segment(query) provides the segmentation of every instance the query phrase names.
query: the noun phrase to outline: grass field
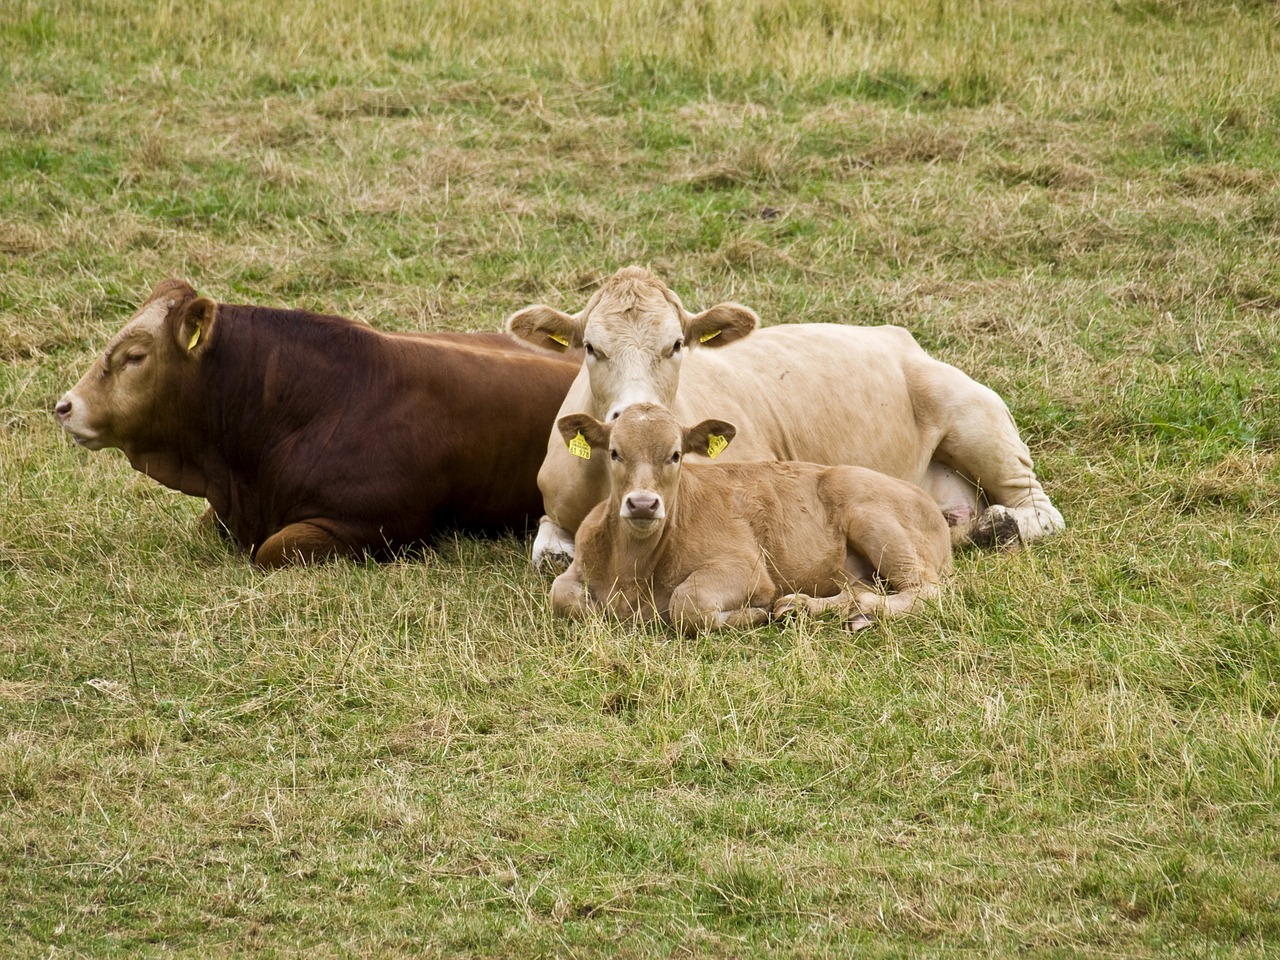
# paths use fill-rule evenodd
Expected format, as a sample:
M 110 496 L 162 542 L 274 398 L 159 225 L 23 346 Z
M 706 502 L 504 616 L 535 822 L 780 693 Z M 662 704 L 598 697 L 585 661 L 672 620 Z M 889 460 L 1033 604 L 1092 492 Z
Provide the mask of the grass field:
M 9 0 L 0 9 L 0 956 L 576 956 L 1266 956 L 1280 951 L 1280 19 L 1265 1 L 549 0 L 462 4 L 386 0 L 182 5 L 124 0 Z M 857 635 L 821 621 L 689 639 L 661 630 L 552 622 L 524 541 L 458 541 L 416 559 L 259 573 L 196 523 L 204 505 L 135 474 L 117 451 L 89 455 L 63 439 L 50 409 L 159 279 L 179 275 L 214 298 L 356 315 L 386 329 L 491 329 L 532 301 L 576 311 L 602 277 L 631 262 L 653 266 L 694 308 L 736 298 L 776 322 L 896 323 L 1006 397 L 1069 531 L 1017 554 L 966 553 L 940 606 Z

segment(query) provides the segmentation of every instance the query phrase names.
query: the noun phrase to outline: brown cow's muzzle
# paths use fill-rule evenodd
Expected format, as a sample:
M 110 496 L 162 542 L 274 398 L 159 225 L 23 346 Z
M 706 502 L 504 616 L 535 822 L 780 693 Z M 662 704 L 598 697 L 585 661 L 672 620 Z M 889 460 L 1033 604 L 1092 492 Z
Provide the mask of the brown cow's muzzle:
M 83 424 L 78 422 L 84 404 L 77 404 L 77 399 L 72 392 L 68 392 L 59 400 L 54 409 L 55 414 L 62 428 L 76 444 L 91 450 L 99 449 L 104 445 L 98 442 L 98 434 Z

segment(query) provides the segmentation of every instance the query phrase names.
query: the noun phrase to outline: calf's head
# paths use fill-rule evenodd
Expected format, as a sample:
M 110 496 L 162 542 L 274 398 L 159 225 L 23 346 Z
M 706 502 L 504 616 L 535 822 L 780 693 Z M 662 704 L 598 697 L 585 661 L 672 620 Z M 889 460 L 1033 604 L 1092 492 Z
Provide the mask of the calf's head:
M 646 538 L 660 531 L 675 505 L 682 461 L 685 454 L 694 453 L 716 457 L 736 434 L 735 426 L 720 420 L 706 420 L 692 427 L 682 427 L 668 410 L 658 405 L 645 403 L 628 407 L 612 422 L 602 422 L 586 414 L 575 414 L 561 418 L 556 425 L 571 450 L 584 459 L 597 456 L 608 457 L 611 488 L 609 503 L 623 521 L 623 528 L 633 537 Z
M 182 281 L 166 280 L 159 284 L 145 303 L 112 340 L 79 382 L 58 401 L 54 411 L 63 429 L 80 445 L 93 450 L 114 446 L 129 451 L 172 440 L 178 428 L 176 418 L 184 371 L 197 363 L 215 334 L 216 305 Z
M 686 350 L 701 346 L 720 347 L 750 334 L 760 321 L 751 309 L 736 303 L 723 303 L 696 314 L 688 313 L 675 293 L 645 268 L 628 267 L 615 274 L 592 296 L 582 311 L 572 316 L 545 305 L 530 306 L 512 315 L 507 322 L 508 332 L 536 346 L 559 351 L 578 346 L 584 350 L 595 412 L 612 421 L 622 410 L 635 403 L 673 404 L 678 385 L 680 366 Z

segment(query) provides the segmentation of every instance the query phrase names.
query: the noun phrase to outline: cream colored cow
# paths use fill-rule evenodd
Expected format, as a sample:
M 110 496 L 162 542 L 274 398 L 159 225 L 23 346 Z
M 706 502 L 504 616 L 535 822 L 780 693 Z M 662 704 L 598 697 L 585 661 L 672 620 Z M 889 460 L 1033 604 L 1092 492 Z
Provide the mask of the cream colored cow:
M 736 435 L 733 425 L 714 419 L 683 429 L 670 412 L 656 404 L 635 404 L 609 424 L 580 413 L 559 419 L 557 427 L 567 442 L 588 449 L 592 459 L 607 465 L 610 496 L 591 511 L 577 531 L 575 559 L 551 587 L 552 608 L 556 615 L 581 618 L 598 609 L 620 617 L 662 620 L 688 632 L 731 626 L 756 626 L 785 613 L 836 611 L 857 629 L 869 625 L 873 616 L 891 616 L 909 611 L 917 600 L 937 597 L 940 579 L 951 566 L 951 543 L 947 524 L 936 504 L 921 488 L 864 468 L 772 461 L 681 465 L 685 454 L 719 455 Z M 877 579 L 896 592 L 884 593 L 873 588 Z
M 1064 522 L 1035 475 L 1030 454 L 1001 398 L 956 368 L 927 356 L 907 330 L 893 326 L 865 327 L 825 324 L 783 325 L 756 330 L 759 318 L 746 306 L 728 302 L 691 315 L 672 291 L 646 269 L 630 266 L 607 281 L 575 316 L 539 304 L 517 312 L 507 321 L 510 333 L 545 350 L 585 349 L 584 365 L 561 406 L 560 416 L 581 412 L 606 421 L 634 402 L 665 405 L 684 424 L 719 416 L 738 425 L 738 440 L 725 456 L 739 460 L 793 460 L 864 466 L 919 485 L 933 497 L 956 530 L 952 539 L 987 545 L 1030 540 L 1063 530 Z M 532 552 L 535 565 L 562 563 L 573 557 L 573 535 L 588 512 L 608 494 L 606 465 L 576 457 L 553 429 L 538 480 L 546 508 Z

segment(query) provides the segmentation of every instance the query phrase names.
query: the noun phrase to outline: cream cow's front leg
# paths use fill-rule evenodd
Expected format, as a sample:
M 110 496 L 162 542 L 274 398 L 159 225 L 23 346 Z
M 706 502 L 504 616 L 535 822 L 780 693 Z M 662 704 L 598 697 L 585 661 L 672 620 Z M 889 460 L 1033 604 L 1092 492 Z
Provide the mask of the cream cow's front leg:
M 539 526 L 532 550 L 532 563 L 536 570 L 548 572 L 564 568 L 571 563 L 575 554 L 574 534 L 557 524 L 548 516 L 542 516 L 539 522 Z

